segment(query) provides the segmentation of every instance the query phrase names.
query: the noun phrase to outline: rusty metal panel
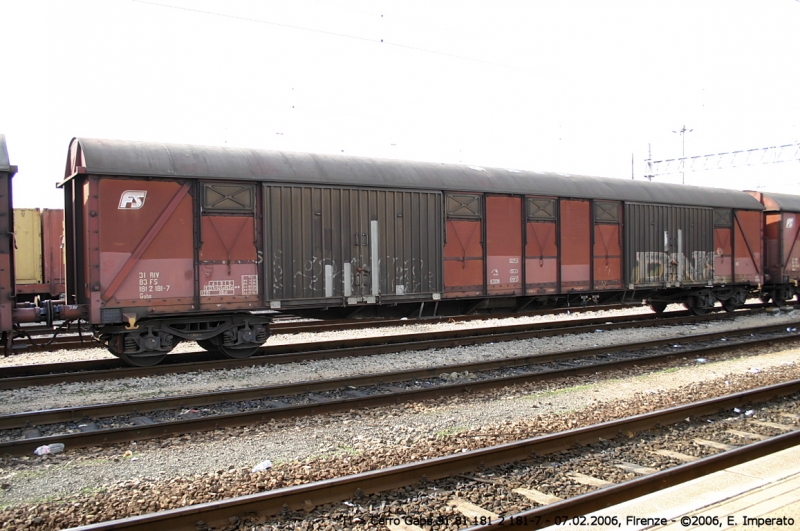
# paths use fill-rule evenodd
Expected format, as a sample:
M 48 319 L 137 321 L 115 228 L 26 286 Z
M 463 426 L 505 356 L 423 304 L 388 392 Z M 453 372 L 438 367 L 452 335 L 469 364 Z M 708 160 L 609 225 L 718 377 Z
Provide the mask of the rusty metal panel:
M 734 266 L 733 281 L 739 283 L 758 284 L 763 282 L 762 259 L 762 219 L 763 213 L 758 211 L 735 211 L 732 222 L 734 237 L 733 242 Z
M 792 280 L 797 280 L 800 275 L 800 230 L 798 226 L 800 216 L 797 212 L 781 211 L 780 212 L 770 213 L 765 216 L 766 223 L 765 230 L 765 272 L 769 277 L 770 282 L 777 283 L 786 283 Z
M 201 309 L 213 309 L 220 301 L 240 303 L 259 301 L 259 274 L 255 219 L 253 215 L 243 216 L 203 215 L 201 221 L 201 244 L 199 249 L 198 268 L 199 290 Z
M 724 284 L 733 282 L 733 254 L 733 230 L 732 226 L 728 227 L 718 227 L 714 226 L 714 284 Z
M 44 283 L 49 286 L 49 293 L 55 296 L 65 293 L 66 275 L 65 271 L 66 257 L 64 241 L 64 211 L 60 209 L 43 209 L 41 214 L 42 224 L 43 266 Z
M 733 211 L 730 209 L 714 209 L 714 282 L 718 284 L 733 283 Z
M 713 282 L 713 262 L 714 252 L 713 209 L 709 208 L 629 203 L 625 207 L 626 233 L 625 257 L 629 275 L 627 282 L 630 287 L 675 287 L 685 285 L 703 285 Z
M 591 214 L 589 201 L 560 200 L 560 241 L 561 263 L 560 271 L 561 293 L 567 293 L 573 291 L 584 291 L 590 289 L 591 265 Z
M 493 295 L 523 295 L 523 273 L 522 268 L 524 264 L 522 259 L 523 243 L 522 235 L 523 221 L 522 197 L 500 196 L 492 195 L 485 198 L 486 208 L 486 267 L 487 293 Z
M 800 238 L 800 215 L 796 212 L 790 212 L 784 211 L 781 226 L 782 233 L 781 238 L 781 248 L 782 282 L 787 282 L 793 280 L 797 280 L 800 275 L 800 244 L 797 243 Z
M 446 220 L 446 243 L 444 249 L 444 273 L 445 293 L 451 296 L 456 294 L 463 295 L 481 295 L 484 291 L 484 279 L 482 233 L 482 221 L 462 220 Z
M 620 228 L 621 216 L 621 206 L 618 202 L 596 201 L 594 205 L 594 236 L 593 269 L 592 273 L 594 282 L 594 289 L 598 290 L 609 289 L 619 289 L 623 288 L 622 269 L 621 234 Z
M 526 197 L 526 211 L 525 268 L 526 294 L 534 295 L 539 294 L 554 293 L 558 292 L 558 241 L 557 232 L 558 206 L 557 199 L 541 197 Z
M 16 250 L 15 255 L 15 262 L 16 284 L 20 285 L 29 284 L 43 284 L 42 233 L 42 223 L 41 214 L 38 209 L 14 209 L 14 233 Z
M 444 297 L 475 296 L 485 294 L 484 279 L 483 218 L 483 196 L 479 194 L 451 193 L 445 196 L 446 235 L 443 253 L 444 267 Z
M 86 213 L 90 231 L 95 219 L 99 228 L 99 265 L 89 258 L 90 266 L 101 265 L 99 287 L 91 286 L 91 292 L 101 293 L 104 307 L 137 306 L 151 306 L 157 311 L 159 306 L 192 305 L 195 291 L 194 238 L 194 212 L 192 196 L 188 192 L 188 185 L 178 181 L 134 180 L 102 177 L 99 181 L 99 211 Z
M 282 301 L 314 301 L 335 298 L 345 298 L 347 303 L 371 302 L 373 297 L 420 298 L 420 294 L 441 293 L 442 229 L 442 198 L 440 193 L 432 192 L 284 185 L 265 185 L 264 200 L 265 259 L 269 261 L 265 286 L 267 299 Z
M 781 278 L 781 260 L 780 237 L 780 228 L 782 224 L 782 212 L 765 214 L 764 240 L 765 264 L 765 274 L 768 275 L 770 280 L 774 282 Z
M 0 133 L 0 331 L 7 332 L 13 330 L 12 318 L 14 287 L 13 213 L 12 192 L 12 179 L 17 170 L 15 166 L 10 165 L 7 150 L 5 136 Z M 6 335 L 9 341 L 5 346 L 10 348 L 10 337 Z
M 529 220 L 527 224 L 527 241 L 525 251 L 526 283 L 526 294 L 537 294 L 554 293 L 558 291 L 558 262 L 557 231 L 556 222 L 533 222 Z

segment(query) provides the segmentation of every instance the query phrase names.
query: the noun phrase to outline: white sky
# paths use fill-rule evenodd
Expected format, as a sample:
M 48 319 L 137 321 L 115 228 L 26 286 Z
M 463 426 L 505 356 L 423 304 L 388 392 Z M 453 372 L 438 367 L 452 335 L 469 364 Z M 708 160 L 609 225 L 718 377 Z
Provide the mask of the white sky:
M 290 150 L 448 162 L 628 178 L 643 178 L 649 143 L 654 160 L 681 157 L 681 127 L 686 124 L 686 156 L 790 144 L 800 140 L 800 75 L 795 62 L 800 48 L 800 0 L 465 1 L 307 0 L 0 0 L 4 79 L 0 87 L 0 132 L 6 135 L 11 163 L 19 166 L 14 201 L 17 207 L 61 207 L 63 195 L 53 185 L 63 177 L 68 143 L 74 136 Z M 685 174 L 690 184 L 800 193 L 800 161 L 734 170 Z M 663 182 L 681 182 L 679 174 L 656 178 Z

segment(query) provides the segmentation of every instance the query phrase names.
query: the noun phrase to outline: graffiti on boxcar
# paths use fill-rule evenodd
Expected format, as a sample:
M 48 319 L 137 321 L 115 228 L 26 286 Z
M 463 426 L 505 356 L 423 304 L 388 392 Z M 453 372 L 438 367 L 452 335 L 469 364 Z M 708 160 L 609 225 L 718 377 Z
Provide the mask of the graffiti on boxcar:
M 283 289 L 283 269 L 281 265 L 282 263 L 282 251 L 278 251 L 273 254 L 271 274 L 272 280 L 272 289 L 273 297 L 279 298 Z
M 282 252 L 278 251 L 273 254 L 271 272 L 271 293 L 274 298 L 296 298 L 312 296 L 316 297 L 326 293 L 326 282 L 331 282 L 333 296 L 344 295 L 345 273 L 336 260 L 329 258 L 312 257 L 300 263 L 293 260 L 286 264 Z M 436 272 L 421 260 L 416 259 L 401 260 L 391 255 L 379 260 L 377 271 L 385 271 L 386 278 L 381 278 L 381 293 L 402 295 L 436 290 Z M 371 284 L 372 267 L 369 260 L 362 261 L 357 255 L 349 260 L 351 272 L 349 282 L 352 287 L 368 288 Z M 326 267 L 330 265 L 330 272 L 326 273 Z
M 634 284 L 652 282 L 704 282 L 713 280 L 714 271 L 713 266 L 714 252 L 694 251 L 690 260 L 684 255 L 676 253 L 652 252 L 636 252 L 636 262 L 632 270 L 631 280 Z

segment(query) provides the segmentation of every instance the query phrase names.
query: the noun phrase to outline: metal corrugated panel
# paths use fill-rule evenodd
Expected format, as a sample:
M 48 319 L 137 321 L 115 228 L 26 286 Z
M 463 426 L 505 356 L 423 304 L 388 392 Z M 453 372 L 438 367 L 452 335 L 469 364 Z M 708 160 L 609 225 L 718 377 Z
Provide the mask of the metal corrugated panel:
M 713 280 L 713 209 L 709 208 L 639 204 L 630 203 L 625 205 L 625 257 L 628 270 L 626 283 L 637 288 L 661 286 L 671 287 L 686 285 L 704 285 Z
M 583 177 L 544 172 L 537 172 L 445 164 L 261 150 L 75 138 L 70 146 L 65 183 L 77 172 L 96 174 L 140 176 L 170 176 L 297 183 L 435 190 L 547 195 L 571 198 L 604 199 L 671 204 L 738 208 L 759 210 L 763 208 L 757 200 L 748 194 L 739 191 L 607 178 Z
M 266 282 L 270 290 L 265 297 L 271 300 L 315 300 L 348 297 L 360 298 L 374 296 L 414 296 L 442 291 L 441 265 L 442 259 L 442 198 L 440 193 L 421 191 L 366 189 L 287 185 L 265 185 L 264 215 L 265 223 L 265 260 L 272 264 Z M 376 267 L 377 260 L 377 281 L 373 273 Z
M 38 209 L 14 209 L 14 228 L 16 249 L 15 256 L 15 275 L 17 284 L 39 284 L 43 283 L 42 256 L 42 242 L 41 215 Z

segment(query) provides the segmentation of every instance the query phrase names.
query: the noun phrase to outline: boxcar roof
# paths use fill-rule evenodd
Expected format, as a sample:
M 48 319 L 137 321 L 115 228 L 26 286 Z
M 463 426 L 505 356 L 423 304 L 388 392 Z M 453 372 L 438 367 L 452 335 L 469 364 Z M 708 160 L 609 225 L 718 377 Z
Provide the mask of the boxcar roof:
M 196 178 L 267 181 L 319 185 L 341 185 L 394 188 L 431 189 L 449 191 L 521 194 L 700 206 L 762 210 L 760 202 L 748 194 L 740 191 L 608 178 L 586 177 L 553 173 L 479 167 L 464 165 L 365 158 L 359 157 L 262 150 L 109 140 L 75 138 L 70 145 L 64 183 L 79 173 L 102 175 Z
M 777 211 L 800 212 L 800 196 L 785 194 L 766 192 L 749 192 L 757 198 L 760 196 L 761 202 L 767 211 Z
M 11 168 L 9 161 L 5 136 L 6 135 L 0 134 L 0 171 L 9 172 Z

